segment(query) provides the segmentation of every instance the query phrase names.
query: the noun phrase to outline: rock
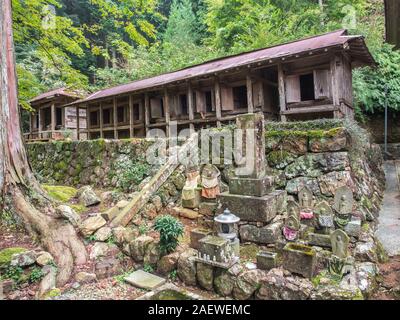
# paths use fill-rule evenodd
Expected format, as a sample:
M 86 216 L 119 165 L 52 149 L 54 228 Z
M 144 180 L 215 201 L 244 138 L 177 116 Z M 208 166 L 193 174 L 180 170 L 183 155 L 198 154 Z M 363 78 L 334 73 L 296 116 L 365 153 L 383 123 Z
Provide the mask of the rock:
M 53 261 L 54 263 L 54 259 L 50 253 L 46 252 L 41 252 L 37 258 L 36 257 L 36 262 L 39 266 L 43 266 L 51 264 Z
M 83 235 L 87 237 L 93 234 L 99 229 L 105 225 L 106 225 L 106 220 L 102 217 L 99 215 L 97 215 L 93 217 L 90 217 L 82 222 L 81 227 L 80 225 L 80 230 Z
M 109 239 L 112 235 L 112 229 L 109 227 L 106 226 L 101 228 L 95 233 L 95 237 L 97 241 L 103 241 L 103 242 Z
M 133 229 L 120 226 L 113 229 L 112 230 L 112 234 L 116 243 L 120 245 L 124 243 L 129 243 L 133 241 L 138 235 L 138 231 Z
M 149 219 L 150 220 L 152 220 L 156 218 L 158 213 L 157 212 L 155 205 L 151 203 L 147 203 L 142 210 L 143 214 L 143 216 Z
M 268 251 L 260 251 L 257 255 L 257 268 L 261 270 L 269 270 L 277 267 L 277 253 L 272 252 Z
M 80 272 L 75 275 L 75 281 L 79 283 L 80 284 L 84 284 L 91 283 L 97 281 L 97 277 L 96 274 L 84 272 Z
M 104 212 L 101 213 L 101 216 L 107 221 L 111 221 L 120 213 L 120 209 L 118 207 L 114 206 Z
M 130 247 L 131 257 L 137 262 L 141 262 L 143 261 L 147 251 L 147 247 L 154 242 L 153 238 L 149 236 L 140 236 L 132 241 L 131 243 L 130 241 Z
M 267 244 L 274 243 L 278 238 L 280 236 L 282 223 L 273 223 L 261 228 L 251 225 L 244 225 L 240 226 L 240 236 L 242 242 L 254 242 L 263 244 Z
M 344 230 L 348 235 L 357 239 L 359 238 L 361 231 L 361 219 L 357 217 L 353 217 L 351 221 L 345 226 Z
M 121 201 L 117 202 L 116 207 L 120 210 L 124 209 L 129 203 L 129 201 L 125 200 L 119 200 Z
M 197 281 L 196 280 L 196 264 L 195 259 L 194 259 L 197 254 L 197 251 L 193 249 L 188 249 L 179 256 L 177 267 L 177 272 L 178 276 L 185 284 L 195 286 Z
M 231 296 L 236 282 L 236 277 L 240 274 L 241 270 L 240 267 L 238 268 L 239 265 L 235 265 L 228 270 L 217 268 L 215 272 L 214 281 L 214 286 L 216 293 L 224 297 Z
M 11 263 L 12 258 L 14 254 L 22 253 L 27 251 L 27 249 L 19 247 L 10 247 L 8 248 L 7 248 L 0 250 L 0 268 L 3 267 L 5 267 Z
M 97 276 L 97 278 L 101 280 L 102 279 L 111 277 L 120 274 L 122 270 L 122 266 L 121 265 L 120 260 L 119 260 L 115 258 L 105 258 L 107 259 L 103 259 L 95 264 L 95 272 Z
M 262 278 L 260 282 L 260 288 L 256 295 L 257 299 L 264 300 L 305 300 L 309 298 L 313 288 L 312 282 L 307 279 L 295 276 L 291 276 L 285 277 L 283 269 L 278 268 L 274 268 L 269 271 L 266 277 Z
M 84 186 L 78 190 L 77 195 L 78 197 L 80 202 L 82 203 L 87 207 L 93 206 L 99 204 L 101 201 L 97 196 L 96 194 L 90 186 Z
M 157 211 L 157 212 L 162 211 L 160 210 L 164 207 L 163 206 L 162 200 L 160 196 L 156 195 L 157 196 L 154 196 L 151 200 L 152 203 L 155 207 Z
M 321 192 L 324 196 L 333 196 L 338 188 L 345 186 L 347 186 L 354 190 L 354 183 L 351 177 L 350 171 L 336 171 L 334 172 L 330 172 L 324 175 L 322 175 L 317 178 Z
M 102 242 L 96 242 L 91 249 L 89 257 L 91 258 L 89 259 L 97 260 L 102 257 L 108 257 L 115 256 L 120 252 L 118 247 L 114 244 L 109 244 Z
M 363 295 L 361 291 L 356 284 L 352 283 L 348 284 L 348 278 L 346 275 L 338 285 L 336 284 L 319 285 L 313 292 L 311 295 L 311 300 L 362 300 L 364 299 Z
M 166 279 L 160 277 L 144 271 L 142 270 L 137 270 L 130 274 L 126 277 L 124 279 L 125 281 L 134 286 L 142 289 L 151 290 L 155 289 L 166 283 Z
M 162 275 L 168 275 L 169 273 L 177 268 L 177 265 L 180 254 L 179 252 L 175 252 L 168 255 L 166 255 L 160 258 L 157 264 L 157 273 L 161 274 Z
M 0 282 L 0 300 L 3 298 L 2 295 L 7 295 L 12 292 L 12 291 L 14 287 L 14 281 L 10 279 L 6 279 L 1 281 Z
M 375 243 L 372 241 L 370 241 L 365 243 L 361 242 L 357 243 L 355 248 L 354 249 L 353 253 L 356 260 L 358 261 L 367 262 L 365 261 L 374 262 L 378 262 L 378 255 L 377 255 Z
M 51 266 L 46 266 L 42 268 L 42 271 L 45 275 L 41 281 L 39 287 L 38 294 L 37 292 L 37 297 L 40 299 L 45 299 L 50 296 L 52 295 L 50 294 L 52 290 L 56 289 L 56 282 L 57 270 L 55 267 Z
M 333 135 L 326 135 L 322 137 L 310 137 L 309 142 L 309 147 L 311 151 L 316 153 L 320 152 L 337 151 L 346 150 L 348 146 L 348 143 L 346 131 L 344 128 L 340 128 L 331 130 L 336 130 Z
M 213 280 L 214 282 L 213 270 L 214 268 L 210 265 L 199 262 L 197 264 L 197 280 L 199 285 L 203 288 L 207 290 L 212 291 L 213 289 Z
M 35 252 L 31 251 L 27 251 L 27 252 L 18 253 L 13 255 L 12 256 L 11 260 L 10 265 L 14 267 L 26 267 L 32 265 L 36 262 L 36 256 Z
M 320 195 L 321 193 L 318 182 L 316 178 L 302 177 L 298 177 L 287 181 L 286 188 L 286 190 L 288 194 L 293 194 L 297 195 L 300 189 L 301 190 L 304 186 L 308 186 L 310 188 L 314 195 Z
M 199 241 L 207 236 L 212 234 L 213 233 L 212 230 L 208 229 L 200 228 L 195 228 L 197 229 L 192 229 L 190 232 L 190 247 L 194 249 L 198 250 L 200 246 Z
M 61 205 L 56 208 L 56 213 L 60 216 L 68 220 L 73 226 L 78 227 L 81 222 L 81 217 L 70 207 L 66 205 Z
M 199 213 L 193 210 L 186 208 L 179 207 L 175 207 L 174 206 L 173 211 L 181 217 L 193 220 L 197 219 L 200 217 Z
M 159 244 L 154 242 L 153 242 L 147 246 L 145 254 L 143 260 L 145 265 L 156 265 L 160 258 L 160 251 Z
M 235 299 L 242 300 L 246 300 L 252 297 L 255 292 L 259 287 L 262 278 L 266 276 L 267 273 L 264 271 L 256 269 L 257 270 L 252 270 L 246 271 L 238 276 L 233 290 L 233 295 Z

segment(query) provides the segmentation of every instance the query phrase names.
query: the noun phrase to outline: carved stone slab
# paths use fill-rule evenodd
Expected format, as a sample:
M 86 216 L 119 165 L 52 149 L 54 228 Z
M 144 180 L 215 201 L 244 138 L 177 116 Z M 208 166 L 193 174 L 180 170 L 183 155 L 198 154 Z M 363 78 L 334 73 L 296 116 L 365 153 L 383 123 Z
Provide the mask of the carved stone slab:
M 334 219 L 333 221 L 334 216 L 333 211 L 331 207 L 328 202 L 324 201 L 322 201 L 317 204 L 314 210 L 317 216 L 318 223 L 320 227 L 330 228 L 334 226 Z
M 337 213 L 342 214 L 349 214 L 352 212 L 354 200 L 353 198 L 353 194 L 352 190 L 348 187 L 347 186 L 343 186 L 343 187 L 338 188 L 335 193 L 334 200 L 334 208 Z
M 300 216 L 300 207 L 298 203 L 292 200 L 288 200 L 290 201 L 287 201 L 287 212 L 289 217 L 292 216 L 296 217 L 298 220 Z
M 313 206 L 313 194 L 311 190 L 308 186 L 305 186 L 299 190 L 298 196 L 299 200 L 299 204 L 301 208 L 306 208 L 311 209 Z
M 347 234 L 342 230 L 338 229 L 331 233 L 332 254 L 342 259 L 347 257 L 348 253 L 349 238 Z

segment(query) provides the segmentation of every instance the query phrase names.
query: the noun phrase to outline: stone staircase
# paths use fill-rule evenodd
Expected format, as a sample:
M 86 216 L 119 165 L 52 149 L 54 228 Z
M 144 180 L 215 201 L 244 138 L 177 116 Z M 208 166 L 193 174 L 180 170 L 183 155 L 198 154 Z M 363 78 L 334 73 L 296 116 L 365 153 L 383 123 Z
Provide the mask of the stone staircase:
M 184 158 L 190 150 L 194 150 L 198 145 L 198 133 L 193 133 L 187 141 L 181 146 L 176 148 L 176 157 L 169 157 L 168 160 L 142 189 L 125 207 L 112 221 L 111 224 L 113 227 L 120 226 L 126 226 L 140 210 L 151 198 L 176 170 L 180 164 L 178 160 Z M 175 150 L 170 150 L 170 152 L 175 152 Z

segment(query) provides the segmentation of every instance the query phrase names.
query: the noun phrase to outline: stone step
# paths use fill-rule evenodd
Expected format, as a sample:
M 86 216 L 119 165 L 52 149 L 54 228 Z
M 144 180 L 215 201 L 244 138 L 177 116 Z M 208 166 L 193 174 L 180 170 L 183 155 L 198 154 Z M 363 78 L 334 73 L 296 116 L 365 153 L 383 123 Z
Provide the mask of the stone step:
M 218 212 L 221 213 L 227 208 L 234 214 L 239 217 L 242 221 L 267 223 L 274 219 L 277 214 L 283 212 L 286 207 L 286 202 L 287 194 L 285 190 L 276 190 L 263 197 L 236 195 L 228 193 L 221 193 L 218 197 Z
M 166 283 L 166 279 L 160 277 L 144 271 L 142 270 L 137 270 L 125 277 L 124 280 L 130 284 L 136 287 L 143 289 L 152 290 Z
M 188 152 L 190 150 L 196 147 L 198 142 L 197 141 L 198 133 L 193 133 L 189 139 L 179 148 L 178 152 L 177 157 L 171 157 L 159 170 L 152 178 L 142 189 L 129 203 L 113 220 L 111 224 L 113 226 L 126 226 L 132 219 L 135 215 L 150 199 L 167 180 L 179 166 L 179 162 L 175 159 L 182 159 Z

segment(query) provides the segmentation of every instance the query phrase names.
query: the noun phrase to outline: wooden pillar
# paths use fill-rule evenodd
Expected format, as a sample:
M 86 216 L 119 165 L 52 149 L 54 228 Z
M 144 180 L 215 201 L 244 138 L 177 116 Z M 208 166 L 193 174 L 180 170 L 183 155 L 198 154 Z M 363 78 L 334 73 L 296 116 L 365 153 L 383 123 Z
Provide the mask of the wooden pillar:
M 115 96 L 113 99 L 113 119 L 114 135 L 114 139 L 118 139 L 118 133 L 117 128 L 118 124 L 117 113 L 117 100 Z
M 52 140 L 53 138 L 53 134 L 55 130 L 56 124 L 56 110 L 54 102 L 51 106 L 51 131 L 50 136 Z
M 286 111 L 286 104 L 285 85 L 285 81 L 283 68 L 282 64 L 278 64 L 278 84 L 279 96 L 279 100 L 281 115 L 281 121 L 286 122 L 286 116 L 281 113 L 285 111 Z
M 250 75 L 247 75 L 246 78 L 247 97 L 248 105 L 248 113 L 254 113 L 254 109 L 253 90 L 253 84 L 252 79 Z
M 144 112 L 145 120 L 144 118 L 145 124 L 145 131 L 146 137 L 148 132 L 150 123 L 150 101 L 149 94 L 147 93 L 145 93 L 145 98 L 144 96 L 145 101 L 144 108 Z
M 190 130 L 193 131 L 194 131 L 194 122 L 193 124 L 194 116 L 194 107 L 193 94 L 193 90 L 192 85 L 189 81 L 188 86 L 188 90 L 187 94 L 188 98 L 188 110 L 190 125 Z
M 89 114 L 90 116 L 89 108 L 88 104 L 86 104 L 84 105 L 86 117 L 86 139 L 89 140 L 90 138 L 89 127 L 90 129 L 90 121 Z
M 100 109 L 99 113 L 100 113 L 99 119 L 100 129 L 100 138 L 104 138 L 103 127 L 103 105 L 101 101 L 100 104 Z
M 33 121 L 32 113 L 30 111 L 29 113 L 29 132 L 28 139 L 29 139 L 33 131 L 33 125 L 32 121 Z
M 131 95 L 129 95 L 129 116 L 130 134 L 130 138 L 133 138 L 134 136 L 133 119 L 134 110 L 133 109 L 133 96 Z
M 215 103 L 216 113 L 217 123 L 217 127 L 221 127 L 221 122 L 222 114 L 221 110 L 222 110 L 221 100 L 221 96 L 219 79 L 217 78 L 215 78 Z
M 77 123 L 76 127 L 77 133 L 77 140 L 80 140 L 80 115 L 79 113 L 80 109 L 78 104 L 76 107 L 76 119 Z
M 331 59 L 330 67 L 331 69 L 332 92 L 332 98 L 334 107 L 339 108 L 340 106 L 339 91 L 338 87 L 340 86 L 338 84 L 339 74 L 336 62 L 337 62 L 338 58 L 338 56 L 334 55 Z M 334 118 L 340 118 L 340 111 L 334 111 Z
M 169 95 L 167 90 L 165 87 L 164 92 L 164 109 L 166 125 L 166 131 L 167 137 L 170 137 L 170 108 Z

